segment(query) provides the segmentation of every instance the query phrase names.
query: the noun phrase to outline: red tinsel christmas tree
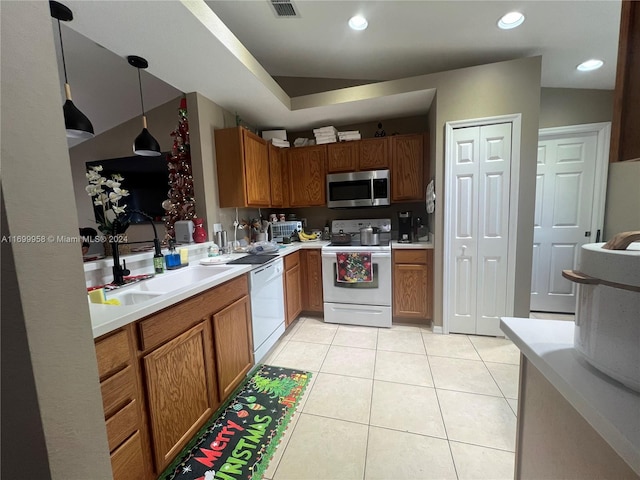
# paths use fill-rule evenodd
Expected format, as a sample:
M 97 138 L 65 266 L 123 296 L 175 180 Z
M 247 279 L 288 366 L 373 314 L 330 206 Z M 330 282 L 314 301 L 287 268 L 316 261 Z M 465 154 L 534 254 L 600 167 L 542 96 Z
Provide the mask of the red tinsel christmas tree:
M 174 223 L 179 220 L 191 220 L 196 216 L 190 148 L 186 98 L 182 98 L 178 109 L 179 119 L 178 128 L 170 134 L 174 139 L 171 153 L 167 157 L 169 176 L 169 184 L 168 199 L 163 202 L 163 206 L 166 212 L 166 217 L 165 221 L 167 236 L 175 238 Z

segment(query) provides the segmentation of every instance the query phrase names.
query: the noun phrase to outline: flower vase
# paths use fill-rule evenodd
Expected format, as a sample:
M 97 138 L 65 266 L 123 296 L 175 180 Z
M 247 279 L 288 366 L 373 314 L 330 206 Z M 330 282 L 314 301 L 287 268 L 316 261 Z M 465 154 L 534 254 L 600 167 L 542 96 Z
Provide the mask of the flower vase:
M 206 242 L 207 238 L 207 234 L 205 229 L 203 226 L 204 220 L 202 219 L 195 218 L 192 220 L 195 226 L 193 234 L 193 238 L 195 243 L 202 243 Z

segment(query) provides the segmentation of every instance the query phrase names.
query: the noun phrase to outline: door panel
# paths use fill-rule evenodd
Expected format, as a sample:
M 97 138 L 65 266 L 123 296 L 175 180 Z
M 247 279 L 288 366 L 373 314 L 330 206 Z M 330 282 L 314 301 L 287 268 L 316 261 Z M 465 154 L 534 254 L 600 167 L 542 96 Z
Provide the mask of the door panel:
M 450 281 L 448 319 L 450 332 L 503 336 L 499 328 L 499 317 L 506 315 L 507 266 L 509 223 L 511 146 L 511 123 L 457 129 L 453 131 L 454 153 L 450 172 L 451 200 L 452 223 L 450 227 L 452 248 L 449 271 L 453 277 Z
M 534 258 L 532 272 L 531 310 L 552 312 L 575 313 L 576 291 L 575 286 L 561 276 L 562 269 L 572 269 L 576 267 L 581 245 L 591 240 L 584 234 L 590 230 L 594 188 L 597 141 L 597 132 L 580 134 L 549 135 L 539 141 L 537 171 L 535 218 L 534 229 Z

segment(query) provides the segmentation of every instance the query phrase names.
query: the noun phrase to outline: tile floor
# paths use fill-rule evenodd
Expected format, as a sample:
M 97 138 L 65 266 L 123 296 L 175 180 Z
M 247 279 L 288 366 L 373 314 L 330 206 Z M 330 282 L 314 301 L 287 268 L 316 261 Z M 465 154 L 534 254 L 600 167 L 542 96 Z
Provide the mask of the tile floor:
M 311 371 L 313 375 L 309 385 L 265 475 L 270 480 L 346 480 L 513 479 L 519 368 L 519 350 L 507 339 L 461 335 L 439 335 L 424 327 L 396 325 L 388 329 L 326 324 L 319 318 L 301 317 L 287 332 L 264 361 L 268 364 Z

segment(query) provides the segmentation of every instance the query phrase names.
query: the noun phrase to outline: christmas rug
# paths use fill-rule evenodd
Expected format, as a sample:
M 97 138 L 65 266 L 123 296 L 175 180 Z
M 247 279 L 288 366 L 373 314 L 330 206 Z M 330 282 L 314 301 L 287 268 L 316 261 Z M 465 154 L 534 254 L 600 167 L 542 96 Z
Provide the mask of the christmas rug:
M 262 477 L 274 452 L 305 389 L 311 373 L 273 366 L 263 365 L 245 381 L 191 441 L 159 478 L 163 480 L 258 480 Z

